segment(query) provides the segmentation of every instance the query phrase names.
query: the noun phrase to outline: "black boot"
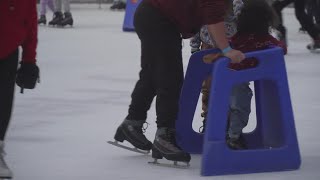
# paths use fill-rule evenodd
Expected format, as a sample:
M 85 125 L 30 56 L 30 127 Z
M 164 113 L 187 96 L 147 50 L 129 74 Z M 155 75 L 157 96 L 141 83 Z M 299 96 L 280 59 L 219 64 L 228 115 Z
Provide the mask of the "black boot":
M 112 10 L 122 10 L 126 8 L 126 3 L 125 3 L 121 1 L 115 1 L 111 7 L 109 8 Z
M 241 150 L 248 149 L 245 141 L 242 135 L 238 138 L 231 138 L 228 136 L 226 140 L 226 142 L 229 148 L 233 149 L 234 150 Z
M 185 152 L 176 144 L 175 135 L 175 130 L 171 128 L 167 128 L 163 127 L 162 128 L 158 128 L 153 145 L 152 150 L 152 157 L 156 159 L 161 159 L 164 157 L 168 160 L 175 161 L 188 162 L 192 159 L 191 158 L 190 154 Z
M 58 26 L 63 26 L 63 27 L 67 25 L 73 26 L 73 21 L 72 14 L 69 12 L 65 12 L 64 15 L 64 19 L 58 23 Z
M 135 147 L 142 150 L 151 150 L 152 146 L 152 144 L 146 137 L 143 133 L 142 128 L 143 130 L 143 125 L 145 122 L 146 121 L 141 121 L 129 120 L 125 119 L 121 125 L 118 128 L 114 137 L 115 140 L 121 142 L 122 142 L 125 140 L 132 144 Z
M 314 40 L 313 38 L 313 43 L 307 45 L 307 49 L 308 49 L 312 51 L 320 51 L 320 33 Z
M 53 18 L 49 23 L 49 25 L 56 25 L 61 21 L 63 20 L 63 14 L 62 13 L 58 11 L 59 12 L 55 12 L 53 16 Z
M 38 24 L 42 24 L 46 25 L 47 21 L 46 20 L 46 16 L 45 15 L 41 15 L 39 19 L 38 20 Z

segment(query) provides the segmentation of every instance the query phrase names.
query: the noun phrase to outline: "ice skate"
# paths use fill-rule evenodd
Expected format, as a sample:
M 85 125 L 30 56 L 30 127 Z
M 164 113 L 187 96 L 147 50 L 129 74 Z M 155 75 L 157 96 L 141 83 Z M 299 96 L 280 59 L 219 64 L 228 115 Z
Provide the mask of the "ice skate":
M 126 7 L 126 3 L 125 3 L 121 1 L 118 1 L 114 2 L 112 6 L 109 8 L 112 10 L 124 10 Z
M 46 17 L 45 15 L 41 15 L 39 19 L 38 20 L 38 24 L 41 25 L 41 24 L 46 25 L 47 22 Z
M 308 48 L 311 52 L 316 53 L 320 53 L 320 40 L 314 40 L 314 42 L 308 45 L 307 46 L 307 50 Z
M 121 125 L 118 128 L 114 137 L 115 141 L 114 142 L 110 141 L 108 141 L 108 143 L 116 146 L 122 148 L 135 152 L 143 154 L 148 154 L 150 151 L 152 147 L 152 143 L 147 139 L 143 133 L 144 133 L 145 128 L 143 128 L 144 121 L 140 121 L 130 120 L 125 119 Z M 134 148 L 126 146 L 118 142 L 122 142 L 125 140 L 127 141 L 134 146 Z
M 57 25 L 63 27 L 67 25 L 73 26 L 73 20 L 72 16 L 70 12 L 65 12 L 64 14 L 64 18 L 60 21 L 57 23 Z
M 4 149 L 3 151 L 4 146 L 3 141 L 0 141 L 0 179 L 11 179 L 13 175 L 13 174 L 7 165 L 5 161 L 3 156 L 4 154 Z
M 191 161 L 191 157 L 189 153 L 184 152 L 181 148 L 177 146 L 175 138 L 175 130 L 171 128 L 159 128 L 156 133 L 156 136 L 153 144 L 152 151 L 152 158 L 154 158 L 154 161 L 148 163 L 156 165 L 170 167 L 183 168 L 187 168 L 190 166 L 189 163 L 190 159 Z M 173 162 L 173 164 L 167 164 L 159 163 L 158 160 L 163 158 L 163 157 L 168 160 Z
M 56 25 L 61 21 L 63 20 L 63 14 L 60 12 L 55 12 L 53 16 L 53 18 L 49 23 L 49 25 L 53 25 L 52 26 Z

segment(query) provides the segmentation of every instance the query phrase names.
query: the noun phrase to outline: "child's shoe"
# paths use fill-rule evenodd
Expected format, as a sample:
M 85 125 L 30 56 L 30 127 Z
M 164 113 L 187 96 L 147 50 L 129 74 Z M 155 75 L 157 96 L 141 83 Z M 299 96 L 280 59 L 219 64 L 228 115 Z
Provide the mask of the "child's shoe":
M 247 149 L 246 143 L 245 142 L 242 136 L 241 136 L 238 138 L 230 138 L 228 135 L 226 142 L 229 148 L 233 149 L 234 150 L 242 150 Z

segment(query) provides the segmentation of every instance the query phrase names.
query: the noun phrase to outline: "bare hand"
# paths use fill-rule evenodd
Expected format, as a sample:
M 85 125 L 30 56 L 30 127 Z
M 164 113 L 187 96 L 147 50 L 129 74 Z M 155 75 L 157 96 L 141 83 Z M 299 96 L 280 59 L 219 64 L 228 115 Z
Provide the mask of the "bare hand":
M 231 58 L 231 63 L 240 63 L 244 58 L 245 60 L 245 55 L 240 51 L 233 49 L 231 50 L 225 54 L 224 55 L 224 56 L 229 58 L 230 60 Z

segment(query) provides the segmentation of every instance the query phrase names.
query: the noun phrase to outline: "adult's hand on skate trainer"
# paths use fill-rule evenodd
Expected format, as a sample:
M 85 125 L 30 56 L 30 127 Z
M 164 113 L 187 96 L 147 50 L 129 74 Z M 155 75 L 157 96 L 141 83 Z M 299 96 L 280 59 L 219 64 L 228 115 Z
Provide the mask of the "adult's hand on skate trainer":
M 229 58 L 230 60 L 231 58 L 231 63 L 239 63 L 246 58 L 245 57 L 245 56 L 241 51 L 233 49 L 224 54 L 224 56 Z

